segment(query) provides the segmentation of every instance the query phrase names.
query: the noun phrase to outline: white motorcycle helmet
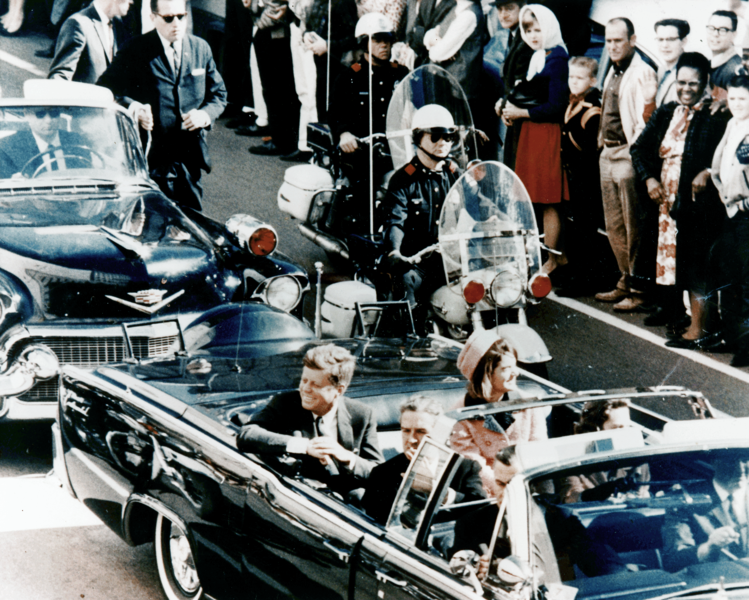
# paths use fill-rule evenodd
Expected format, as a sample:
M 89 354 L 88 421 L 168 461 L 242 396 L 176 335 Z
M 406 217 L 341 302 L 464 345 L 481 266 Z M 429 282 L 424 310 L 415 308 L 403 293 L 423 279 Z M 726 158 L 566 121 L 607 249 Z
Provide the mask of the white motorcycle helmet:
M 451 114 L 445 107 L 435 104 L 428 104 L 418 109 L 414 115 L 411 128 L 414 141 L 417 143 L 421 140 L 421 135 L 425 133 L 441 134 L 449 139 L 454 143 L 458 141 L 459 134 L 453 118 Z
M 355 38 L 360 41 L 365 37 L 371 37 L 378 34 L 384 34 L 393 35 L 393 28 L 392 24 L 388 18 L 382 14 L 373 12 L 366 14 L 359 19 L 355 28 Z

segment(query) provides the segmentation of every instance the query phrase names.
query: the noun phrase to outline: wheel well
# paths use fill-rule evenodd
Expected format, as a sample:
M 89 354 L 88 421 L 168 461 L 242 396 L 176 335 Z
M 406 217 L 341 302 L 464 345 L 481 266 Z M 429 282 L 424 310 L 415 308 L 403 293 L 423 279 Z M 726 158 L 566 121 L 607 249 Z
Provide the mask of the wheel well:
M 139 502 L 131 502 L 126 509 L 125 524 L 126 539 L 129 544 L 135 546 L 153 541 L 155 526 L 158 513 L 154 509 Z

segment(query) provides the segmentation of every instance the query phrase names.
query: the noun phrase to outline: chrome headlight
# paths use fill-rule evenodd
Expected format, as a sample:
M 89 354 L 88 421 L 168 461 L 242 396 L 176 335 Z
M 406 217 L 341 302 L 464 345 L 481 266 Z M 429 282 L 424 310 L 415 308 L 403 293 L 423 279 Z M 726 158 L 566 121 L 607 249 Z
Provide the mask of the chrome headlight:
M 522 297 L 524 290 L 523 282 L 517 270 L 512 269 L 508 269 L 499 272 L 492 282 L 490 290 L 491 296 L 496 305 L 501 308 L 507 308 L 517 303 Z
M 269 280 L 265 293 L 265 299 L 268 305 L 287 312 L 295 308 L 301 298 L 302 292 L 301 285 L 295 277 L 287 276 L 279 276 Z
M 277 234 L 273 227 L 249 215 L 243 214 L 236 214 L 229 218 L 226 223 L 226 228 L 233 241 L 242 248 L 247 250 L 256 256 L 268 256 L 276 249 L 277 243 Z

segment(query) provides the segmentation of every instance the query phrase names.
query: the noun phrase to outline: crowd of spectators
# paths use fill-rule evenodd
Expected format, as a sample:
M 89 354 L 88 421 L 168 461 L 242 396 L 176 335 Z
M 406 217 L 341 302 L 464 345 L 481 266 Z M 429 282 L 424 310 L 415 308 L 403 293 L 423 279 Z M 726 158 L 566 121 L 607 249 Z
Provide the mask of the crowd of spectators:
M 353 115 L 368 95 L 361 73 L 377 73 L 373 101 L 378 120 L 395 85 L 411 69 L 431 62 L 448 70 L 464 88 L 480 137 L 478 153 L 482 159 L 500 160 L 515 171 L 528 190 L 550 250 L 542 269 L 553 278 L 558 294 L 571 297 L 592 296 L 619 312 L 649 312 L 645 325 L 666 327 L 670 347 L 732 352 L 734 366 L 749 366 L 749 289 L 749 226 L 748 141 L 744 105 L 749 94 L 749 38 L 742 0 L 725 1 L 699 29 L 711 56 L 686 51 L 692 26 L 677 15 L 654 22 L 657 62 L 637 51 L 637 31 L 626 14 L 605 23 L 605 65 L 598 64 L 602 48 L 591 47 L 590 0 L 529 2 L 514 0 L 227 0 L 223 63 L 228 99 L 226 125 L 241 135 L 260 138 L 249 152 L 303 162 L 312 156 L 306 141 L 306 125 L 311 122 L 327 123 L 346 154 L 362 152 L 363 129 L 339 121 Z M 50 77 L 94 80 L 122 45 L 126 33 L 118 21 L 128 14 L 129 0 L 98 0 L 62 22 Z M 107 41 L 85 67 L 76 66 L 71 45 L 85 43 L 85 18 L 109 31 L 98 36 Z M 357 36 L 357 24 L 366 15 L 377 16 L 375 32 Z M 343 88 L 357 107 L 345 107 Z

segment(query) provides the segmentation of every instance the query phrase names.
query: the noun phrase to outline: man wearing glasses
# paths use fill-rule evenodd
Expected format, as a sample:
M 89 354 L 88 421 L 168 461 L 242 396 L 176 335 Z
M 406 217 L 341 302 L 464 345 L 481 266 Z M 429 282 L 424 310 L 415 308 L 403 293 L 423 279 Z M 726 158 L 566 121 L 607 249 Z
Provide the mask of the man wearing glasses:
M 658 69 L 658 87 L 656 95 L 656 106 L 660 106 L 677 100 L 676 89 L 676 66 L 680 57 L 684 52 L 690 30 L 689 22 L 679 19 L 664 19 L 656 23 L 654 27 L 659 54 L 665 64 Z
M 741 65 L 741 58 L 734 44 L 737 29 L 738 17 L 734 11 L 718 10 L 711 15 L 707 27 L 707 44 L 712 54 L 711 61 L 711 83 L 713 87 L 713 97 L 717 100 L 722 100 L 726 98 L 728 83 Z
M 0 178 L 7 179 L 13 177 L 32 177 L 44 172 L 61 171 L 72 168 L 82 168 L 91 165 L 93 159 L 88 155 L 81 154 L 81 148 L 88 145 L 82 136 L 73 132 L 66 131 L 61 122 L 61 109 L 40 106 L 25 108 L 24 117 L 29 126 L 29 130 L 22 130 L 0 141 Z
M 209 173 L 211 166 L 206 144 L 206 131 L 222 112 L 226 104 L 227 92 L 206 41 L 186 33 L 187 25 L 185 0 L 151 0 L 152 20 L 156 29 L 137 38 L 119 52 L 98 83 L 112 90 L 119 102 L 128 107 L 141 128 L 152 135 L 152 143 L 148 157 L 150 175 L 166 195 L 180 206 L 201 210 L 202 188 L 200 181 L 202 169 Z

